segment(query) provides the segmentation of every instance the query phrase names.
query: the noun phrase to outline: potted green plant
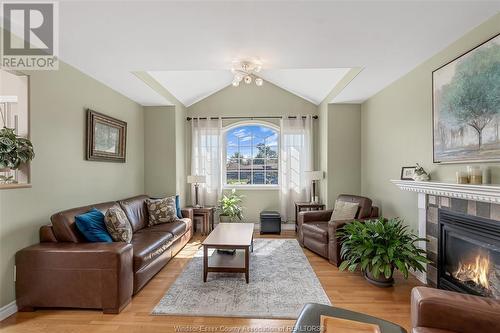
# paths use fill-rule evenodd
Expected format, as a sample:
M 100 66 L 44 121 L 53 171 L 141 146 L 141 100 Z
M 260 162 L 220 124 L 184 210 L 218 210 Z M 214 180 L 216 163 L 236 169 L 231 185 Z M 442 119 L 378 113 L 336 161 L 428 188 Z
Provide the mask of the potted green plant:
M 416 243 L 420 241 L 428 241 L 424 238 L 420 238 L 408 231 L 408 227 L 403 224 L 401 219 L 397 218 L 389 219 L 381 218 L 364 222 L 356 221 L 345 225 L 338 233 L 342 243 L 341 250 L 341 256 L 343 261 L 338 269 L 343 270 L 347 269 L 353 273 L 359 265 L 369 283 L 382 287 L 391 287 L 394 282 L 393 275 L 394 269 L 400 270 L 406 280 L 410 269 L 422 272 L 426 270 L 423 264 L 429 263 L 425 250 L 418 247 Z
M 14 129 L 3 127 L 0 131 L 0 172 L 6 172 L 18 169 L 23 164 L 32 160 L 35 156 L 32 143 L 29 139 L 16 135 Z M 1 178 L 5 181 L 6 176 Z
M 243 208 L 241 204 L 243 197 L 242 195 L 237 194 L 235 189 L 231 189 L 233 190 L 228 194 L 224 193 L 222 198 L 219 202 L 217 209 L 219 214 L 220 222 L 234 222 L 237 220 L 241 221 L 243 218 L 243 214 L 242 212 Z

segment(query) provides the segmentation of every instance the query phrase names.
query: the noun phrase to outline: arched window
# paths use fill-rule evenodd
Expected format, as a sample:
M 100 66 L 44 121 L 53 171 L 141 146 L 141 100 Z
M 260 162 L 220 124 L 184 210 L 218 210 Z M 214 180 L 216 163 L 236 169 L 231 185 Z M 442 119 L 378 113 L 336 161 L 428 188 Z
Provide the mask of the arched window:
M 225 133 L 225 155 L 226 159 L 224 176 L 225 184 L 231 186 L 249 186 L 253 185 L 264 186 L 277 186 L 279 177 L 279 133 L 277 128 L 270 124 L 254 123 L 239 123 L 228 128 Z

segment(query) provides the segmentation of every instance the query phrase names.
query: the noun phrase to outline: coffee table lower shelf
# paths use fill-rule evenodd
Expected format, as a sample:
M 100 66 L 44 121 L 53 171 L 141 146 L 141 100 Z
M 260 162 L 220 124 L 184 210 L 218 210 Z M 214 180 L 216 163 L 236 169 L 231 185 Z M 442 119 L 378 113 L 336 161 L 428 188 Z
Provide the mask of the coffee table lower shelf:
M 205 283 L 207 281 L 208 273 L 211 272 L 234 273 L 244 273 L 245 275 L 246 283 L 249 283 L 249 254 L 252 246 L 247 246 L 237 247 L 233 246 L 229 247 L 219 246 L 215 247 L 213 246 L 203 245 L 204 257 L 204 274 L 203 278 Z M 217 249 L 236 249 L 235 255 L 218 253 Z M 213 253 L 209 254 L 209 249 L 214 249 Z

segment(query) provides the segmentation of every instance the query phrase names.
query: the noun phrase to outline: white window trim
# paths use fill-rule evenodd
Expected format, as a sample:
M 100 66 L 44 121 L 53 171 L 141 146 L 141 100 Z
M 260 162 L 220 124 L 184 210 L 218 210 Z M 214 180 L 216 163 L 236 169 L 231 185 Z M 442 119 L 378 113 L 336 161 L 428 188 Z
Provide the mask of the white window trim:
M 280 176 L 281 143 L 281 135 L 279 126 L 270 122 L 265 121 L 261 120 L 242 120 L 223 127 L 222 132 L 223 157 L 222 170 L 222 188 L 225 189 L 259 190 L 279 190 L 280 186 Z M 278 151 L 278 184 L 255 184 L 235 185 L 227 184 L 227 172 L 226 168 L 227 156 L 227 132 L 237 127 L 244 126 L 249 126 L 251 125 L 268 127 L 278 132 L 278 143 L 277 147 Z

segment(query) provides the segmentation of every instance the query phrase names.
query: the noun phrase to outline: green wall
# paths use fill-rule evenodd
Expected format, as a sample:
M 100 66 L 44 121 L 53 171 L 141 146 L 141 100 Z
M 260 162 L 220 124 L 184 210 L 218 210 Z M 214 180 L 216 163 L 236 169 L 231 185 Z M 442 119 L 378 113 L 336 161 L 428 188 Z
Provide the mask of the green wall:
M 39 241 L 38 232 L 40 226 L 49 223 L 50 215 L 60 210 L 93 203 L 119 199 L 144 193 L 144 127 L 143 108 L 139 105 L 70 66 L 60 63 L 59 71 L 50 71 L 26 72 L 31 76 L 30 89 L 31 136 L 35 149 L 36 155 L 31 168 L 32 188 L 11 190 L 0 190 L 0 308 L 15 300 L 13 275 L 14 269 L 14 256 L 17 250 Z M 84 159 L 85 149 L 86 107 L 126 121 L 128 125 L 127 146 L 127 163 L 90 162 Z
M 432 71 L 500 32 L 500 14 L 498 14 L 456 41 L 362 104 L 361 119 L 362 126 L 361 143 L 362 150 L 361 159 L 362 169 L 361 173 L 362 193 L 371 198 L 381 207 L 384 215 L 388 217 L 397 216 L 404 217 L 409 225 L 415 230 L 417 229 L 417 195 L 411 192 L 401 191 L 388 180 L 399 179 L 402 166 L 409 166 L 419 162 L 430 173 L 433 180 L 449 181 L 454 182 L 456 170 L 465 170 L 465 164 L 437 165 L 432 163 Z M 492 183 L 500 183 L 500 165 L 496 163 L 486 165 L 492 170 Z
M 187 116 L 192 117 L 240 116 L 245 117 L 296 115 L 318 115 L 317 106 L 269 82 L 265 81 L 263 86 L 259 87 L 252 85 L 243 84 L 238 87 L 229 86 L 187 108 Z M 279 189 L 267 189 L 263 190 L 253 189 L 240 190 L 237 191 L 246 196 L 243 204 L 244 208 L 245 221 L 258 223 L 260 210 L 279 210 Z M 190 161 L 191 133 L 191 124 L 186 121 L 186 139 L 187 155 L 186 172 L 190 175 L 191 165 Z M 314 120 L 314 136 L 315 148 L 317 145 L 318 133 L 318 121 Z M 224 127 L 237 121 L 223 121 Z M 267 121 L 278 126 L 279 121 L 274 120 Z M 315 150 L 314 157 L 317 166 L 318 156 Z

